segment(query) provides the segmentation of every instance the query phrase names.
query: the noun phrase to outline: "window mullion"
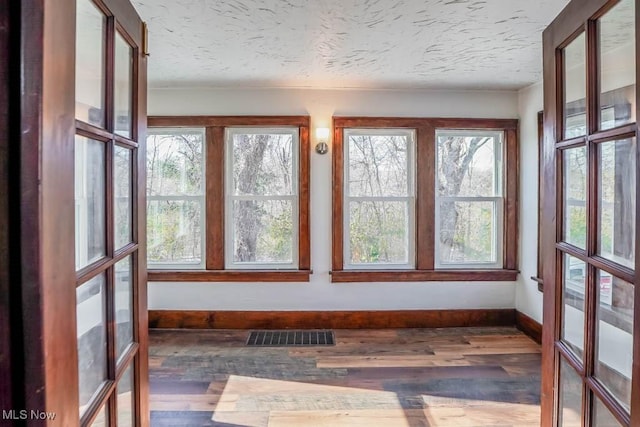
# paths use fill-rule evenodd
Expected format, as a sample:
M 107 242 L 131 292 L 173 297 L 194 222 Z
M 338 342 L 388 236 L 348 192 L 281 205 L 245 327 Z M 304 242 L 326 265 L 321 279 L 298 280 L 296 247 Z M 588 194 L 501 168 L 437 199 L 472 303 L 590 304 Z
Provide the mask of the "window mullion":
M 473 202 L 499 202 L 505 198 L 500 196 L 490 197 L 483 197 L 461 196 L 436 196 L 436 200 L 443 201 L 450 201 Z
M 172 196 L 174 195 L 165 196 L 155 195 L 153 196 L 147 196 L 147 201 L 197 201 L 204 200 L 205 196 L 203 195 L 197 195 L 191 196 L 183 195 L 185 196 L 178 195 Z
M 411 201 L 416 198 L 412 196 L 347 196 L 347 202 L 358 202 L 356 201 L 365 202 L 406 202 Z
M 238 201 L 249 200 L 269 201 L 282 200 L 289 200 L 293 201 L 298 199 L 298 196 L 294 195 L 229 195 L 228 198 L 233 201 L 238 200 Z

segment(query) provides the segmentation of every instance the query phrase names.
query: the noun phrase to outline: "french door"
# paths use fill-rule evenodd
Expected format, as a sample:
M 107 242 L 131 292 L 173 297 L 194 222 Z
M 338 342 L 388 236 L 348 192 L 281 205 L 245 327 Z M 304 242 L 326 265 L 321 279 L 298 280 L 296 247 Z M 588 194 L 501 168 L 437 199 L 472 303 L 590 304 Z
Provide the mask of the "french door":
M 78 418 L 81 426 L 139 426 L 147 423 L 146 408 L 147 359 L 146 344 L 146 283 L 144 243 L 144 148 L 142 142 L 146 124 L 146 90 L 143 24 L 131 6 L 123 0 L 76 0 L 74 186 L 76 297 L 76 330 L 78 365 Z
M 544 33 L 544 88 L 545 92 L 542 194 L 541 236 L 543 249 L 544 307 L 542 426 L 640 426 L 640 310 L 638 230 L 639 158 L 637 118 L 640 114 L 638 103 L 638 8 L 640 0 L 573 0 Z

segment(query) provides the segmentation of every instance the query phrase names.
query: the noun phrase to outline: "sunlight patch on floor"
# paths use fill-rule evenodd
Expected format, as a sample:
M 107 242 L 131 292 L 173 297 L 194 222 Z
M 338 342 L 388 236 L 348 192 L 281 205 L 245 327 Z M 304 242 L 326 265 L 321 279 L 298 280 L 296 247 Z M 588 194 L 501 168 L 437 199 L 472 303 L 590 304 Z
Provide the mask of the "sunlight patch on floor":
M 533 405 L 421 395 L 425 408 L 404 408 L 396 393 L 386 391 L 268 379 L 231 375 L 215 406 L 212 421 L 246 427 L 291 427 L 307 425 L 317 427 L 377 426 L 412 427 L 422 426 L 431 427 L 475 427 L 485 425 L 512 425 L 521 427 L 538 426 L 540 421 L 540 406 Z
M 470 427 L 502 425 L 511 425 L 521 427 L 540 427 L 540 405 L 511 403 L 482 400 L 451 398 L 428 395 L 422 395 L 425 405 L 424 411 L 429 424 L 426 425 L 433 427 Z

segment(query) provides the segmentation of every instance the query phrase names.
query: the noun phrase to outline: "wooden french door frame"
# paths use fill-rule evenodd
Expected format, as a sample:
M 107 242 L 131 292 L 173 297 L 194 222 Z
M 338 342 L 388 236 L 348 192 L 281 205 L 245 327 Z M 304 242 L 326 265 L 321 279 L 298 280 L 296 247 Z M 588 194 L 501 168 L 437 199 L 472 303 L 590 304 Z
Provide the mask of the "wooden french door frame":
M 75 56 L 76 0 L 45 1 L 41 0 L 0 0 L 0 24 L 0 33 L 4 36 L 0 45 L 0 75 L 2 110 L 0 114 L 0 213 L 2 229 L 0 233 L 0 318 L 2 353 L 0 372 L 2 410 L 31 410 L 53 414 L 51 419 L 26 418 L 15 423 L 30 426 L 79 426 L 78 362 L 76 332 L 76 297 L 74 184 L 75 106 Z M 133 94 L 137 127 L 133 132 L 138 137 L 137 172 L 133 177 L 134 199 L 132 203 L 138 216 L 133 228 L 137 231 L 137 256 L 140 261 L 136 274 L 134 332 L 137 345 L 135 381 L 140 391 L 135 403 L 135 426 L 149 426 L 146 269 L 145 136 L 146 132 L 146 61 L 141 20 L 128 0 L 107 0 L 109 12 L 116 17 L 119 27 L 138 48 L 134 67 L 138 73 L 137 92 Z M 10 420 L 4 419 L 2 425 L 14 425 Z M 5 363 L 8 354 L 11 365 Z
M 96 7 L 104 18 L 105 30 L 102 35 L 104 54 L 102 69 L 105 77 L 101 109 L 103 126 L 93 124 L 75 119 L 75 134 L 97 142 L 105 155 L 105 222 L 106 230 L 104 256 L 77 271 L 77 288 L 90 283 L 93 277 L 102 276 L 105 284 L 106 311 L 107 365 L 107 381 L 98 388 L 98 394 L 93 396 L 80 421 L 82 426 L 92 425 L 93 421 L 104 409 L 108 415 L 108 425 L 115 427 L 120 413 L 119 404 L 118 385 L 128 380 L 125 376 L 129 368 L 133 367 L 132 399 L 133 403 L 132 419 L 136 426 L 148 426 L 148 336 L 146 298 L 146 206 L 145 202 L 146 184 L 146 156 L 144 139 L 146 132 L 146 28 L 128 0 L 79 0 Z M 116 236 L 115 176 L 116 150 L 125 150 L 130 164 L 126 168 L 132 185 L 129 189 L 132 200 L 129 214 L 131 218 L 128 240 L 118 247 Z M 118 264 L 127 261 L 134 277 L 130 277 L 127 285 L 130 289 L 132 305 L 132 341 L 120 355 L 116 343 L 119 328 L 116 317 L 116 304 Z M 116 115 L 116 96 L 117 50 L 118 40 L 127 49 L 132 61 L 129 69 L 130 87 L 126 88 L 129 104 L 129 130 L 127 135 L 118 132 L 119 119 Z
M 562 297 L 562 272 L 560 268 L 560 252 L 557 245 L 561 235 L 560 225 L 562 221 L 557 216 L 563 201 L 559 198 L 562 179 L 557 143 L 563 140 L 562 130 L 563 122 L 562 56 L 559 50 L 579 32 L 584 31 L 589 48 L 587 52 L 587 119 L 588 135 L 592 132 L 598 120 L 593 114 L 599 107 L 597 101 L 599 89 L 596 49 L 596 30 L 594 18 L 599 17 L 603 10 L 607 10 L 618 0 L 572 0 L 569 4 L 545 31 L 543 37 L 544 59 L 544 142 L 541 187 L 542 202 L 541 211 L 541 233 L 543 280 L 545 285 L 543 317 L 544 322 L 543 333 L 542 378 L 541 401 L 542 411 L 541 426 L 546 427 L 558 426 L 557 410 L 559 401 L 559 374 L 560 358 L 556 349 L 556 343 L 560 337 Z M 631 279 L 634 286 L 633 352 L 632 385 L 631 400 L 632 404 L 628 426 L 640 426 L 640 305 L 639 274 L 635 273 Z M 635 0 L 636 74 L 636 100 L 640 100 L 640 33 L 639 29 L 640 15 L 640 0 Z M 640 117 L 640 107 L 636 101 L 636 124 L 627 128 L 627 134 L 636 133 L 636 200 L 640 202 L 640 174 L 638 168 L 640 161 L 637 121 Z M 588 312 L 593 316 L 596 309 L 595 292 L 587 290 L 585 319 L 589 319 Z M 635 235 L 635 272 L 640 271 L 640 227 L 636 226 Z M 589 412 L 591 405 L 589 393 L 584 393 L 583 404 Z M 585 336 L 585 351 L 592 352 L 593 340 Z M 591 332 L 595 327 L 593 318 L 587 321 L 586 329 Z M 583 415 L 583 425 L 590 425 L 589 414 Z M 636 225 L 639 218 L 640 203 L 636 203 Z M 592 388 L 591 378 L 583 378 L 583 389 L 588 382 Z M 595 226 L 595 219 L 592 214 L 589 227 Z M 586 370 L 590 370 L 589 364 L 593 364 L 593 360 L 587 360 Z M 587 136 L 587 147 L 591 143 Z M 618 418 L 626 418 L 617 413 Z

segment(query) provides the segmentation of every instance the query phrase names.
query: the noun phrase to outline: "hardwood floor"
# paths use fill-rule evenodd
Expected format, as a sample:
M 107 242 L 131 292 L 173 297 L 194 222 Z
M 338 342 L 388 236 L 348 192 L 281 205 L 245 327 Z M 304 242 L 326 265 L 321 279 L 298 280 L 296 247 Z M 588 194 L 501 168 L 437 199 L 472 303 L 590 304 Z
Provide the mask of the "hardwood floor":
M 245 346 L 248 330 L 151 330 L 150 335 L 150 383 L 151 425 L 155 427 L 215 426 L 220 427 L 358 426 L 409 427 L 429 426 L 474 427 L 478 426 L 509 427 L 540 426 L 540 346 L 514 327 L 489 328 L 335 330 L 337 345 L 329 347 L 258 348 Z

